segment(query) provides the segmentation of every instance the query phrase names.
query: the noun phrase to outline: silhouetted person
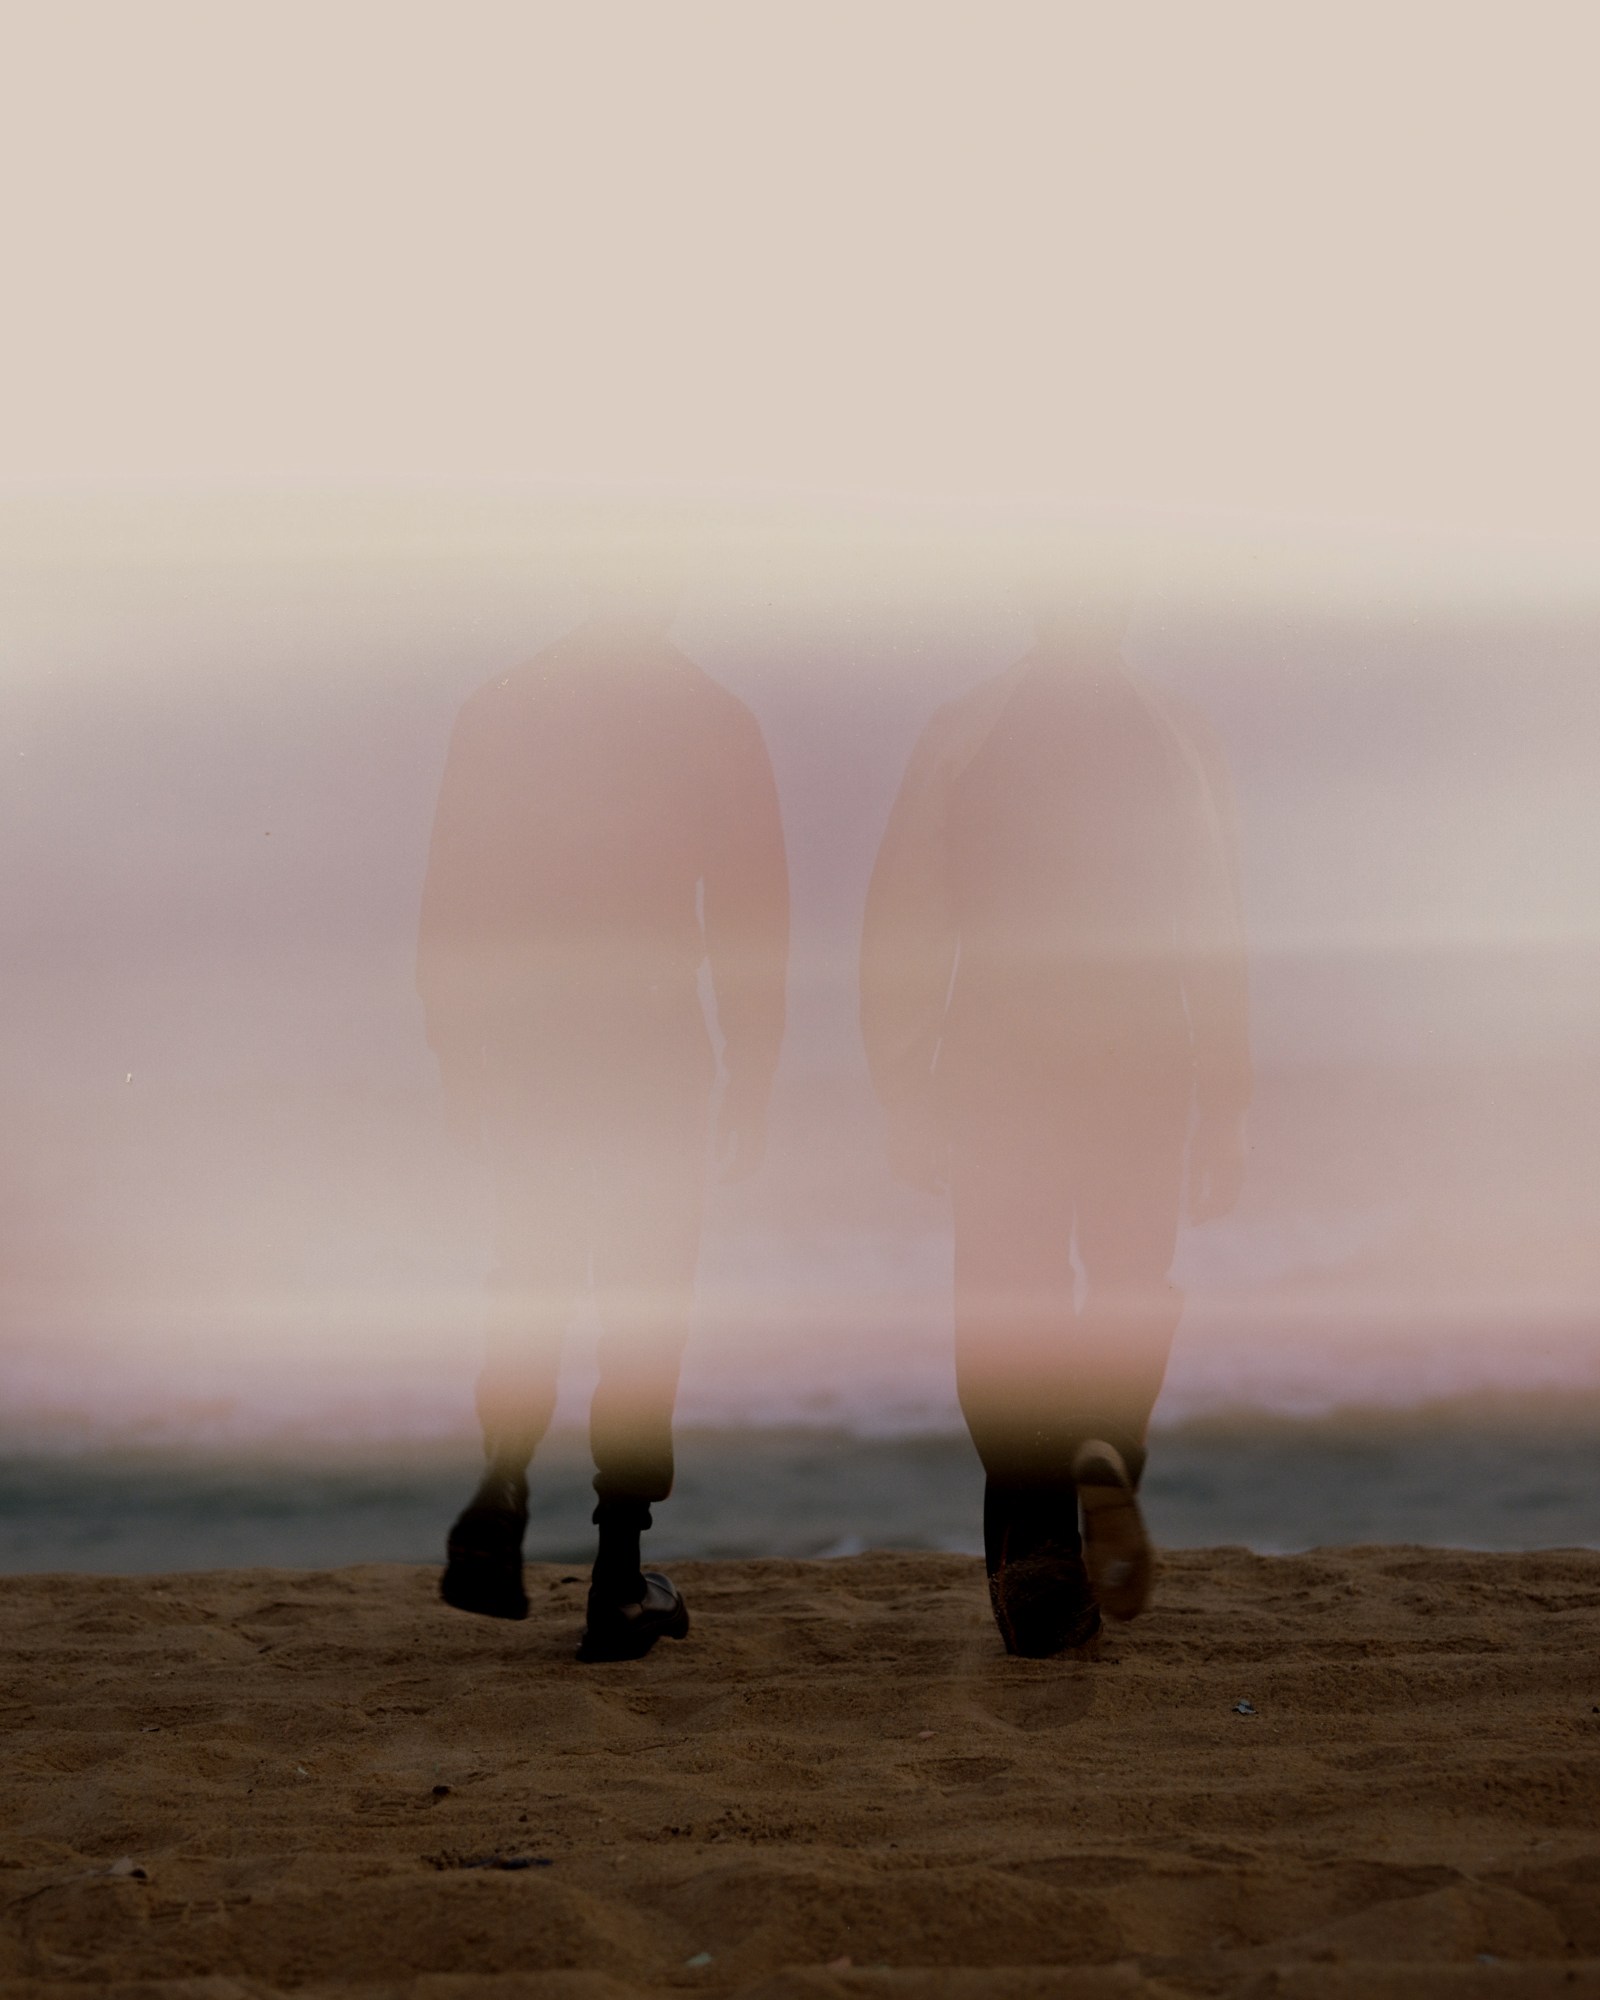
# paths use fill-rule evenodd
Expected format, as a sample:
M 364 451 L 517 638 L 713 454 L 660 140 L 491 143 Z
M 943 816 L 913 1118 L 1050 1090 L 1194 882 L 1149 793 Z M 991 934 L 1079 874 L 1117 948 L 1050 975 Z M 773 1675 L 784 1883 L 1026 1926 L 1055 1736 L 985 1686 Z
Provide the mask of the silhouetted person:
M 526 1616 L 521 1560 L 529 1461 L 552 1419 L 562 1337 L 579 1299 L 592 1290 L 603 1321 L 591 1425 L 599 1538 L 581 1658 L 638 1657 L 661 1635 L 684 1636 L 688 1613 L 667 1578 L 641 1570 L 640 1535 L 673 1482 L 672 1414 L 698 1258 L 714 1058 L 698 990 L 698 968 L 708 958 L 727 1077 L 717 1136 L 731 1178 L 758 1166 L 784 1018 L 789 892 L 775 784 L 760 730 L 748 708 L 667 643 L 677 593 L 649 586 L 609 587 L 585 625 L 467 701 L 456 725 L 437 811 L 422 911 L 418 982 L 452 1120 L 462 1137 L 483 1144 L 495 1178 L 498 1218 L 486 1364 L 477 1388 L 488 1469 L 451 1533 L 441 1593 L 450 1604 L 496 1617 Z
M 891 1162 L 904 1179 L 952 1195 L 957 1376 L 963 1410 L 987 1474 L 983 1533 L 993 1608 L 1008 1650 L 1041 1656 L 1095 1643 L 1101 1610 L 1131 1618 L 1148 1594 L 1151 1557 L 1136 1501 L 1148 1427 L 1183 1301 L 1169 1281 L 1188 1161 L 1189 1216 L 1201 1221 L 1231 1208 L 1243 1174 L 1243 1117 L 1250 1093 L 1245 965 L 1231 796 L 1219 747 L 1204 725 L 1138 686 L 1119 657 L 1127 607 L 1065 597 L 1039 609 L 1036 649 L 1005 673 L 940 709 L 918 743 L 889 821 L 868 894 L 862 957 L 862 1021 L 874 1086 L 889 1115 Z

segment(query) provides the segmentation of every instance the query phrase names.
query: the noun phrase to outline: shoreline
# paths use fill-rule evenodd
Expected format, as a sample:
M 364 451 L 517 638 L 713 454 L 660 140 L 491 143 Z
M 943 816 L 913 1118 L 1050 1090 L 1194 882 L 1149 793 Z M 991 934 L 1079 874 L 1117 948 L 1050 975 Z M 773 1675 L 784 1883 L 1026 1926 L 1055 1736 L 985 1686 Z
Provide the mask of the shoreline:
M 1156 1541 L 1173 1549 L 1239 1545 L 1270 1553 L 1387 1541 L 1472 1549 L 1600 1547 L 1600 1506 L 1588 1405 L 1560 1412 L 1543 1403 L 1523 1409 L 1438 1411 L 1408 1422 L 1357 1413 L 1326 1420 L 1198 1422 L 1157 1432 L 1142 1497 Z M 0 1452 L 0 1573 L 205 1571 L 239 1565 L 322 1569 L 358 1561 L 438 1561 L 446 1530 L 477 1479 L 481 1449 L 473 1433 L 442 1440 L 190 1448 Z M 677 1483 L 650 1536 L 651 1556 L 664 1562 L 839 1555 L 875 1548 L 972 1554 L 980 1547 L 982 1472 L 964 1432 L 868 1437 L 824 1425 L 718 1430 L 684 1424 L 677 1432 Z M 585 1434 L 567 1428 L 541 1446 L 531 1478 L 528 1554 L 535 1559 L 585 1563 L 593 1550 L 591 1466 Z

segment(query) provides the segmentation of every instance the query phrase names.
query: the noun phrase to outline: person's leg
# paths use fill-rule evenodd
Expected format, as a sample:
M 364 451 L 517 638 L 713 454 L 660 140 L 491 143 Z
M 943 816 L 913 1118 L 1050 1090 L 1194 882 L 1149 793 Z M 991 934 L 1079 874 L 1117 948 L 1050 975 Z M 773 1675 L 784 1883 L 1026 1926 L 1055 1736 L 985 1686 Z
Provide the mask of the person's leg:
M 1077 1192 L 1077 1252 L 1084 1283 L 1072 1354 L 1075 1441 L 1097 1436 L 1116 1446 L 1136 1484 L 1144 1468 L 1149 1419 L 1163 1383 L 1184 1300 L 1170 1278 L 1179 1225 L 1188 1116 L 1188 1096 L 1178 1084 L 1158 1091 L 1147 1086 L 1097 1091 L 1082 1107 L 1083 1161 Z
M 598 1538 L 583 1656 L 590 1659 L 637 1657 L 664 1633 L 682 1637 L 688 1616 L 667 1578 L 643 1569 L 639 1539 L 652 1524 L 652 1507 L 669 1496 L 674 1476 L 672 1421 L 681 1363 L 689 1327 L 702 1221 L 705 1162 L 705 1123 L 697 1110 L 668 1129 L 632 1132 L 603 1171 L 595 1257 L 596 1293 L 603 1324 L 598 1353 L 599 1375 L 590 1416 Z
M 1141 1608 L 1148 1590 L 1151 1559 L 1134 1495 L 1145 1464 L 1147 1424 L 1164 1376 L 1183 1298 L 1168 1276 L 1176 1244 L 1188 1105 L 1182 1076 L 1121 1077 L 1102 1071 L 1054 1091 L 1037 1075 L 1030 1090 L 997 1091 L 976 1116 L 969 1109 L 957 1128 L 952 1154 L 958 1388 L 986 1474 L 985 1543 L 990 1576 L 1044 1548 L 1054 1562 L 1079 1549 L 1078 1504 L 1081 1497 L 1089 1530 L 1089 1564 L 1103 1608 L 1125 1618 Z M 1071 1241 L 1074 1224 L 1084 1292 L 1076 1311 Z
M 674 1474 L 671 1427 L 682 1354 L 687 1334 L 687 1309 L 664 1300 L 657 1303 L 664 1322 L 647 1333 L 613 1324 L 600 1337 L 598 1380 L 590 1417 L 591 1448 L 596 1466 L 594 1519 L 599 1534 L 592 1580 L 596 1602 L 619 1605 L 639 1601 L 647 1592 L 641 1556 L 641 1535 L 653 1525 L 652 1507 L 670 1495 Z
M 522 1543 L 527 1521 L 527 1468 L 553 1417 L 563 1336 L 577 1297 L 587 1284 L 593 1171 L 578 1155 L 562 1161 L 543 1150 L 535 1121 L 527 1118 L 501 1137 L 496 1154 L 496 1265 L 489 1282 L 485 1358 L 475 1397 L 484 1440 L 485 1470 L 478 1488 L 450 1530 L 441 1594 L 449 1604 L 485 1615 L 521 1619 L 528 1610 L 522 1579 Z
M 1062 1355 L 1071 1343 L 1074 1315 L 1072 1155 L 1056 1125 L 1003 1098 L 985 1116 L 964 1118 L 953 1139 L 951 1173 L 955 1250 L 955 1320 L 958 1393 L 985 1472 L 984 1539 L 992 1607 L 1008 1651 L 1043 1657 L 1092 1645 L 1099 1623 L 1082 1564 L 1068 1430 L 1061 1411 Z
M 490 1279 L 486 1325 L 485 1360 L 477 1382 L 475 1399 L 489 1475 L 515 1480 L 523 1478 L 535 1452 L 547 1432 L 554 1413 L 564 1333 L 583 1285 L 582 1274 L 552 1269 L 550 1259 L 542 1272 L 500 1264 Z
M 975 1115 L 969 1111 L 953 1133 L 950 1165 L 954 1251 L 955 1356 L 958 1392 L 976 1449 L 991 1480 L 1000 1488 L 1047 1485 L 1061 1466 L 1051 1406 L 1063 1348 L 1073 1325 L 1075 1276 L 1071 1253 L 1073 1214 L 1072 1158 L 1045 1121 L 1010 1094 Z
M 1101 1607 L 1117 1618 L 1132 1618 L 1144 1607 L 1154 1563 L 1135 1495 L 1145 1466 L 1148 1425 L 1164 1376 L 1184 1299 L 1169 1277 L 1179 1221 L 1188 1101 L 1180 1080 L 1165 1090 L 1147 1077 L 1130 1087 L 1092 1092 L 1084 1102 L 1085 1159 L 1078 1199 L 1078 1256 L 1084 1272 L 1084 1295 L 1073 1349 L 1077 1438 L 1073 1463 L 1084 1515 L 1086 1559 Z

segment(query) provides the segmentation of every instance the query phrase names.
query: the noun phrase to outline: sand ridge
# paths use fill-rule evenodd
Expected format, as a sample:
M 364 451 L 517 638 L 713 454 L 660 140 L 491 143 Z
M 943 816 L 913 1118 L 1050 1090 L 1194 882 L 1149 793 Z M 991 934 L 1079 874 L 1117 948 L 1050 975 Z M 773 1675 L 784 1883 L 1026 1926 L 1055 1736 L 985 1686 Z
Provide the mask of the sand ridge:
M 1013 1661 L 1000 1652 L 975 1561 L 927 1554 L 676 1567 L 696 1620 L 689 1640 L 627 1665 L 583 1668 L 572 1657 L 585 1586 L 574 1572 L 530 1565 L 533 1618 L 519 1627 L 471 1619 L 437 1603 L 435 1570 L 394 1566 L 140 1578 L 14 1577 L 0 1581 L 0 1695 L 8 1746 L 0 1773 L 0 1978 L 13 1995 L 178 1992 L 215 1999 L 288 1990 L 598 2000 L 695 1992 L 796 2000 L 849 1995 L 1600 1995 L 1600 1552 L 1504 1556 L 1389 1547 L 1266 1559 L 1233 1549 L 1168 1556 L 1150 1614 L 1109 1638 L 1100 1664 Z

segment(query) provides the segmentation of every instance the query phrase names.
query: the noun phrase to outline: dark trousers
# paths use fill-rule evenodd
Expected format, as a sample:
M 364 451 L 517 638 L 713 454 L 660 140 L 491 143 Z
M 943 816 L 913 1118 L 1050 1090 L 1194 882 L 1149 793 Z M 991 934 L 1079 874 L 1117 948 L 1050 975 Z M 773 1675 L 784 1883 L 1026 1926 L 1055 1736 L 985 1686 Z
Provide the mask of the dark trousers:
M 496 1263 L 490 1280 L 486 1359 L 476 1393 L 489 1458 L 524 1465 L 547 1431 L 554 1411 L 563 1338 L 579 1303 L 591 1296 L 600 1315 L 599 1378 L 590 1411 L 590 1435 L 600 1499 L 664 1500 L 673 1484 L 672 1414 L 692 1306 L 701 1229 L 706 1158 L 706 1101 L 702 1079 L 653 1090 L 576 1090 L 558 1076 L 534 1073 L 502 1078 L 491 1108 L 488 1137 L 497 1197 Z
M 1136 1481 L 1142 1473 L 1149 1417 L 1163 1380 L 1184 1299 L 1169 1279 L 1180 1213 L 1190 1096 L 1184 1074 L 1120 1075 L 1082 1065 L 975 1076 L 954 1097 L 951 1114 L 957 1383 L 963 1410 L 991 1485 L 991 1510 L 1008 1495 L 1031 1495 L 1076 1532 L 1071 1463 L 1078 1444 L 1102 1437 L 1120 1449 Z

